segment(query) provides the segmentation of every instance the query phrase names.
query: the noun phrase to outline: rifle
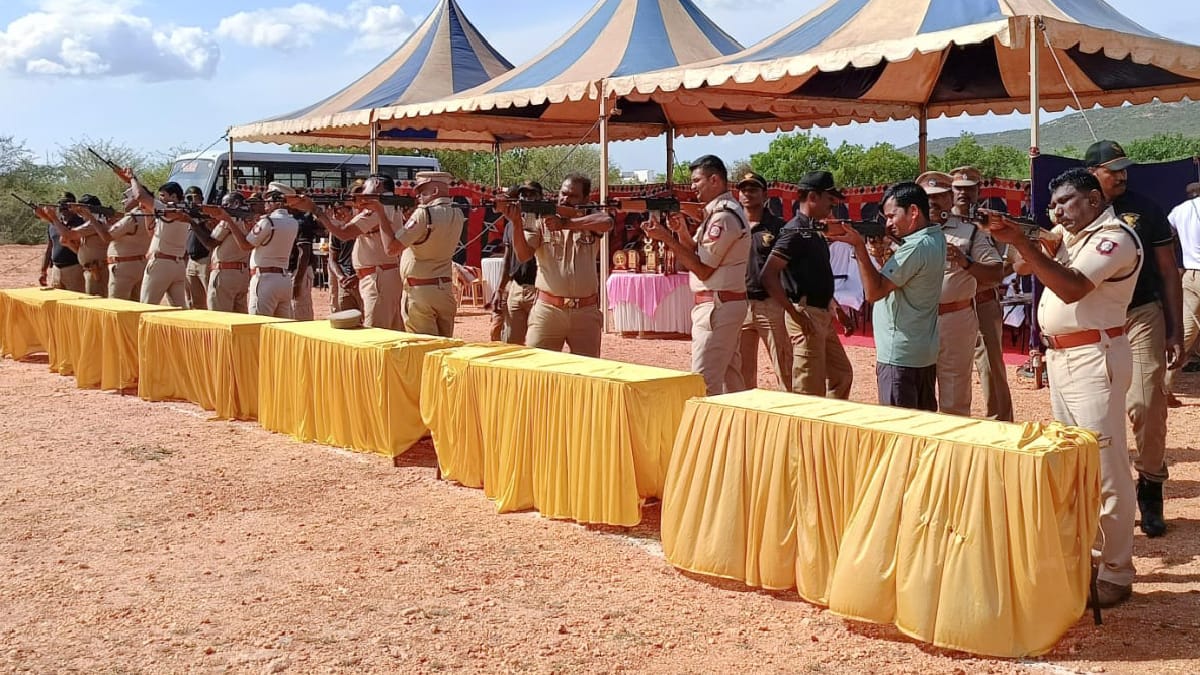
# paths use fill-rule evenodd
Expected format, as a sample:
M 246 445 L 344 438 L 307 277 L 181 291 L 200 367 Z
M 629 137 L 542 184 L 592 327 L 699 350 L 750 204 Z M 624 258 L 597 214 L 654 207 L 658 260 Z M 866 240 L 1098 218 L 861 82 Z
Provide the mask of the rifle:
M 641 212 L 656 213 L 681 213 L 696 221 L 705 221 L 705 205 L 694 202 L 682 202 L 672 196 L 662 197 L 616 198 L 609 201 L 610 207 L 617 211 L 637 213 Z
M 319 206 L 354 205 L 360 205 L 365 202 L 372 201 L 377 201 L 386 206 L 396 207 L 402 210 L 413 209 L 417 204 L 416 198 L 410 196 L 394 194 L 372 194 L 356 193 L 358 194 L 312 195 L 300 195 L 306 196 Z
M 1053 231 L 1043 228 L 1033 219 L 1021 217 L 1016 217 L 997 211 L 973 207 L 968 215 L 967 220 L 986 233 L 988 232 L 987 226 L 989 215 L 995 214 L 1006 220 L 1015 224 L 1019 227 L 1026 238 L 1032 241 L 1041 241 L 1057 243 L 1061 241 L 1061 236 Z
M 85 148 L 91 155 L 114 171 L 119 172 L 124 171 L 124 169 L 113 162 L 102 156 L 90 147 Z
M 902 240 L 889 232 L 884 223 L 877 220 L 867 220 L 861 221 L 837 219 L 817 223 L 817 229 L 824 232 L 828 232 L 831 226 L 839 226 L 843 228 L 852 228 L 866 239 L 888 239 L 898 244 L 903 244 Z
M 77 203 L 70 206 L 80 206 L 86 209 L 94 215 L 110 219 L 124 215 L 119 213 L 111 207 L 99 206 Z M 53 205 L 58 207 L 62 210 L 70 210 L 62 205 Z
M 10 192 L 12 198 L 26 206 L 32 210 L 36 212 L 38 209 L 37 205 L 29 201 L 22 198 L 14 193 Z

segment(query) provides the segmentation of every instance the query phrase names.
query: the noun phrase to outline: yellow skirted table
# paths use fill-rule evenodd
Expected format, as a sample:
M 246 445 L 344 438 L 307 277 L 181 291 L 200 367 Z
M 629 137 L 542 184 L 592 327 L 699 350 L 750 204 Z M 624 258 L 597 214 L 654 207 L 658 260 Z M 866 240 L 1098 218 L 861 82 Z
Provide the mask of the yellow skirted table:
M 40 352 L 47 352 L 53 370 L 57 353 L 52 342 L 51 326 L 57 303 L 64 300 L 86 299 L 94 297 L 81 293 L 58 289 L 27 288 L 23 289 L 0 289 L 0 356 L 5 356 L 18 360 Z
M 55 313 L 55 320 L 50 327 L 51 340 L 55 347 L 55 362 L 51 366 L 62 375 L 75 375 L 78 388 L 91 389 L 121 390 L 136 385 L 138 380 L 138 332 L 141 315 L 148 313 L 179 311 L 171 306 L 152 305 L 118 299 L 92 298 L 92 299 L 58 301 Z
M 333 328 L 328 321 L 267 325 L 260 334 L 259 422 L 265 429 L 288 434 L 298 439 L 392 456 L 400 455 L 427 433 L 419 408 L 423 360 L 428 352 L 462 345 L 459 340 L 370 328 L 343 330 Z
M 432 433 L 443 477 L 473 487 L 482 487 L 501 513 L 534 508 L 547 517 L 626 526 L 640 523 L 642 500 L 660 496 L 672 445 L 685 400 L 705 393 L 699 375 L 508 345 L 475 345 L 434 352 L 426 357 L 421 402 L 422 414 Z
M 1080 616 L 1087 603 L 1091 547 L 1097 528 L 1100 503 L 1098 445 L 1092 433 L 1056 424 L 1008 424 L 766 391 L 751 391 L 689 401 L 680 425 L 663 498 L 662 543 L 667 559 L 677 567 L 771 589 L 796 589 L 802 597 L 847 618 L 894 624 L 905 634 L 940 646 L 993 656 L 1012 657 L 1045 653 Z
M 139 396 L 148 401 L 187 400 L 213 412 L 221 419 L 255 420 L 257 415 L 260 329 L 263 325 L 290 322 L 286 319 L 202 310 L 178 311 L 146 314 L 141 317 L 139 332 Z

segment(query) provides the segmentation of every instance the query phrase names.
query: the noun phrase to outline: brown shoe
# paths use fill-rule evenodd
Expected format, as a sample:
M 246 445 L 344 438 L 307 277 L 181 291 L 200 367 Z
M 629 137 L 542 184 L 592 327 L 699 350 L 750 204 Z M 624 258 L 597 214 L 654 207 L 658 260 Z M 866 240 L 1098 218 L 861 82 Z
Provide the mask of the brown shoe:
M 1120 585 L 1100 579 L 1097 583 L 1098 604 L 1102 608 L 1110 608 L 1122 603 L 1130 597 L 1132 593 L 1132 585 Z
M 1183 407 L 1183 403 L 1176 397 L 1172 394 L 1168 394 L 1166 401 L 1168 408 L 1178 408 Z

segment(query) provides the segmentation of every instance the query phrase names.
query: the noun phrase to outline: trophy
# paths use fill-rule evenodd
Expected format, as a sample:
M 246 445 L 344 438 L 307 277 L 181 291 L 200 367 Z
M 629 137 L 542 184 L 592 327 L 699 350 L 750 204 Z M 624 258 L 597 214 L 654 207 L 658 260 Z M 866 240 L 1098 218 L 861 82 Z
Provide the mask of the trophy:
M 638 272 L 640 268 L 639 265 L 640 259 L 638 249 L 631 249 L 626 252 L 626 262 L 628 271 L 633 272 Z
M 614 271 L 627 271 L 627 253 L 623 250 L 619 250 L 613 254 L 613 267 Z
M 642 273 L 656 273 L 659 262 L 658 252 L 654 241 L 647 236 L 644 243 L 643 250 L 643 262 Z

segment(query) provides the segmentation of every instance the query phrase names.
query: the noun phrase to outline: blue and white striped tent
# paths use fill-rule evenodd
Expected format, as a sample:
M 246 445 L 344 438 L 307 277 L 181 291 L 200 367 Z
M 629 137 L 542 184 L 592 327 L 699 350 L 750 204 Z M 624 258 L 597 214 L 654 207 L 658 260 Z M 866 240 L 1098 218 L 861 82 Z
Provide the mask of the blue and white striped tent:
M 690 0 L 599 0 L 564 36 L 526 63 L 476 88 L 445 99 L 409 105 L 381 108 L 377 113 L 385 139 L 397 133 L 412 133 L 412 128 L 439 129 L 439 140 L 447 139 L 453 132 L 484 135 L 503 145 L 539 145 L 572 143 L 582 140 L 596 141 L 595 123 L 598 118 L 600 82 L 608 78 L 683 65 L 739 52 L 743 47 L 720 28 Z M 670 123 L 670 112 L 653 103 L 639 104 L 617 100 L 612 104 L 618 111 L 608 125 L 611 139 L 636 138 L 659 135 Z
M 514 67 L 498 51 L 494 49 L 463 13 L 456 0 L 441 0 L 434 10 L 398 49 L 367 73 L 335 94 L 312 105 L 288 114 L 233 128 L 231 134 L 235 140 L 274 142 L 306 142 L 330 144 L 361 144 L 367 141 L 374 109 L 385 106 L 408 104 L 445 98 L 477 86 L 503 74 Z M 338 128 L 332 128 L 335 116 L 339 121 Z
M 693 66 L 615 78 L 607 83 L 612 93 L 630 100 L 669 105 L 686 103 L 712 112 L 724 122 L 713 125 L 695 116 L 696 123 L 680 121 L 674 126 L 680 135 L 751 131 L 773 131 L 835 123 L 946 115 L 1030 111 L 1030 42 L 1039 48 L 1038 88 L 1041 109 L 1058 110 L 1076 106 L 1075 95 L 1084 107 L 1178 100 L 1200 96 L 1200 47 L 1166 39 L 1133 22 L 1101 0 L 830 0 L 784 29 L 740 53 Z

